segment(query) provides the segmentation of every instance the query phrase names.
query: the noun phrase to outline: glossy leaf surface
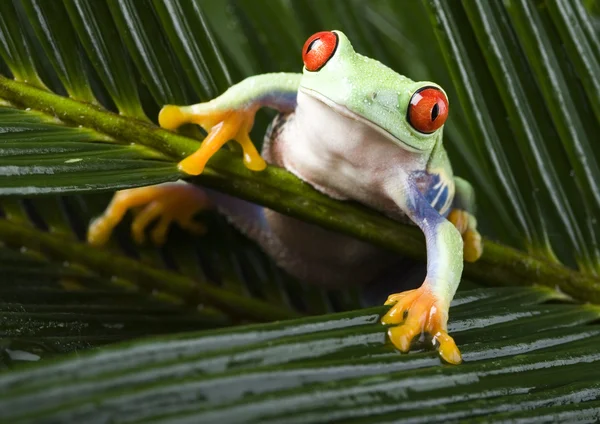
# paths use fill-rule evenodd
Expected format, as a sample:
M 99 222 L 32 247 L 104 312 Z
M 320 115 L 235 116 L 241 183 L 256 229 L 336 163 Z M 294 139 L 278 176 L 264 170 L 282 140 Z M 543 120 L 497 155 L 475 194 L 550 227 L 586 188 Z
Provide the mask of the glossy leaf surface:
M 594 66 L 600 60 L 593 5 L 575 0 L 488 2 L 481 1 L 309 0 L 153 1 L 8 0 L 0 3 L 0 192 L 0 226 L 0 339 L 2 367 L 20 367 L 0 376 L 0 417 L 2 421 L 60 421 L 295 422 L 404 422 L 598 419 L 598 308 L 568 304 L 553 288 L 585 301 L 600 302 L 598 251 L 597 151 L 592 148 L 598 127 Z M 198 148 L 201 132 L 187 127 L 178 135 L 153 126 L 162 104 L 207 101 L 244 77 L 270 71 L 301 71 L 301 45 L 314 31 L 344 30 L 360 53 L 374 57 L 413 79 L 437 81 L 445 88 L 451 106 L 444 139 L 456 174 L 472 180 L 478 197 L 478 222 L 486 238 L 484 258 L 465 267 L 465 281 L 493 285 L 543 284 L 549 288 L 483 290 L 459 294 L 452 308 L 450 328 L 467 361 L 460 367 L 442 366 L 435 353 L 419 344 L 410 355 L 400 355 L 390 347 L 378 318 L 385 308 L 361 310 L 357 288 L 329 290 L 301 284 L 282 273 L 261 251 L 214 214 L 198 216 L 211 229 L 205 237 L 191 237 L 174 228 L 164 249 L 132 244 L 125 221 L 106 250 L 92 249 L 83 243 L 87 223 L 105 207 L 110 195 L 78 195 L 181 179 L 175 163 Z M 220 152 L 195 182 L 256 202 L 298 218 L 361 238 L 417 260 L 424 259 L 424 242 L 417 228 L 402 226 L 360 206 L 327 198 L 274 166 L 259 174 L 244 169 L 238 153 Z M 342 310 L 348 313 L 206 332 L 180 333 L 250 321 L 266 321 Z M 260 112 L 251 137 L 258 146 L 272 114 Z M 25 368 L 19 364 L 91 348 L 95 351 Z M 178 334 L 106 347 L 110 343 L 167 333 Z M 31 195 L 71 193 L 66 197 Z
M 462 292 L 453 303 L 450 327 L 463 350 L 465 362 L 462 366 L 441 366 L 435 353 L 426 348 L 407 355 L 398 354 L 386 341 L 385 328 L 378 323 L 382 308 L 269 324 L 159 338 L 115 347 L 75 358 L 0 376 L 0 414 L 15 421 L 30 419 L 85 421 L 101 416 L 103 421 L 126 422 L 139 420 L 229 422 L 324 422 L 341 421 L 382 422 L 388 419 L 398 422 L 453 420 L 466 417 L 493 418 L 497 414 L 527 415 L 532 407 L 559 408 L 586 399 L 579 406 L 585 410 L 587 403 L 600 393 L 597 381 L 599 355 L 596 348 L 600 335 L 599 325 L 589 325 L 600 318 L 598 308 L 561 304 L 546 304 L 556 296 L 546 289 L 488 289 Z

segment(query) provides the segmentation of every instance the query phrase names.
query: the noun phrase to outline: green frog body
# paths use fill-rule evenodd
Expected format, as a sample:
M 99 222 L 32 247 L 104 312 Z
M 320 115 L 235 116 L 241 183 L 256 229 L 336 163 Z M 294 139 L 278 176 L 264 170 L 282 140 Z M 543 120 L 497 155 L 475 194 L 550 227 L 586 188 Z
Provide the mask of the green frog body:
M 245 164 L 252 170 L 265 169 L 264 161 L 286 169 L 321 192 L 335 199 L 359 201 L 399 221 L 414 223 L 424 232 L 427 248 L 427 274 L 420 288 L 392 295 L 387 299 L 392 308 L 381 320 L 386 324 L 400 324 L 389 328 L 390 339 L 401 351 L 408 351 L 412 339 L 423 332 L 430 333 L 443 359 L 451 363 L 461 363 L 460 352 L 447 332 L 448 309 L 461 279 L 463 260 L 474 261 L 481 255 L 481 239 L 476 228 L 473 190 L 468 182 L 453 176 L 451 164 L 442 143 L 443 129 L 449 110 L 446 93 L 435 83 L 414 81 L 397 73 L 375 60 L 356 53 L 347 37 L 341 31 L 324 31 L 310 36 L 303 48 L 303 74 L 281 73 L 259 75 L 243 80 L 212 101 L 190 106 L 165 106 L 158 119 L 162 127 L 172 129 L 189 122 L 202 125 L 209 133 L 199 150 L 179 163 L 180 169 L 190 175 L 199 175 L 210 158 L 226 141 L 235 140 L 243 147 Z M 369 244 L 272 211 L 215 193 L 209 194 L 194 186 L 179 182 L 118 192 L 105 214 L 91 225 L 89 235 L 90 242 L 102 243 L 129 207 L 145 205 L 141 222 L 134 222 L 134 235 L 141 241 L 144 229 L 151 220 L 160 218 L 154 238 L 160 243 L 170 222 L 175 221 L 193 231 L 203 230 L 192 218 L 195 212 L 214 203 L 239 228 L 258 243 L 284 269 L 303 280 L 325 284 L 370 281 L 394 261 L 391 254 Z M 257 110 L 268 106 L 280 112 L 267 132 L 261 158 L 248 137 Z

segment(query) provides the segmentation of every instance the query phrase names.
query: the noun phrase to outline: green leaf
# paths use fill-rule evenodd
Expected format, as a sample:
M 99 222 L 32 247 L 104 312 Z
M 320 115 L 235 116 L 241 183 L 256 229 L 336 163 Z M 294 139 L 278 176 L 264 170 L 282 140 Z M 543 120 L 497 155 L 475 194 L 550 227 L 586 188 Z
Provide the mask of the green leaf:
M 176 65 L 166 41 L 161 32 L 155 29 L 160 27 L 152 10 L 151 3 L 147 0 L 131 1 L 133 0 L 117 1 L 109 0 L 108 4 L 116 25 L 122 38 L 138 69 L 155 100 L 159 104 L 173 103 L 178 104 L 190 104 L 195 97 L 187 95 L 188 92 L 180 77 L 180 69 Z
M 82 290 L 95 289 L 94 281 L 105 286 L 135 290 L 178 305 L 188 314 L 201 306 L 203 310 L 219 317 L 220 322 L 226 322 L 224 314 L 235 320 L 262 321 L 293 317 L 305 312 L 320 313 L 336 309 L 315 298 L 319 290 L 307 290 L 288 278 L 277 283 L 282 276 L 264 261 L 264 257 L 241 236 L 230 229 L 223 219 L 211 215 L 201 216 L 210 230 L 206 237 L 194 237 L 175 231 L 170 235 L 178 241 L 167 247 L 135 246 L 128 234 L 131 221 L 127 220 L 119 227 L 108 249 L 97 249 L 83 243 L 87 223 L 104 209 L 108 197 L 104 196 L 96 200 L 75 198 L 56 199 L 47 197 L 21 201 L 11 198 L 0 199 L 4 219 L 0 219 L 0 237 L 9 248 L 22 250 L 20 255 L 6 251 L 9 259 L 32 262 L 29 254 L 42 263 L 35 266 L 41 270 L 31 274 L 29 268 L 23 270 L 21 283 L 25 284 L 27 275 L 38 279 L 44 270 L 50 274 L 68 280 L 67 289 L 77 287 Z M 358 302 L 346 301 L 341 297 L 337 307 L 356 308 Z M 310 305 L 289 301 L 295 296 L 313 298 Z M 338 294 L 332 291 L 325 293 L 321 292 L 320 297 L 329 296 L 337 298 Z M 70 267 L 64 264 L 76 264 L 76 274 Z M 85 277 L 86 284 L 73 277 Z M 63 305 L 68 308 L 70 298 Z
M 582 28 L 595 56 L 596 60 L 600 60 L 600 38 L 594 25 L 598 26 L 597 12 L 593 17 L 594 12 L 593 3 L 589 8 L 589 13 L 582 2 L 574 0 L 570 0 L 570 4 L 577 17 L 577 22 Z
M 595 212 L 600 206 L 600 189 L 597 185 L 600 175 L 597 158 L 593 151 L 582 120 L 575 105 L 572 95 L 560 65 L 555 47 L 552 42 L 552 34 L 546 31 L 541 14 L 530 3 L 518 0 L 510 3 L 507 9 L 511 16 L 517 35 L 539 84 L 546 104 L 549 110 L 574 172 L 580 192 L 584 199 L 586 210 L 590 221 Z M 598 232 L 595 226 L 590 226 L 597 238 Z M 596 249 L 595 241 L 591 248 Z
M 460 8 L 453 8 L 448 2 L 438 1 L 428 1 L 432 22 L 439 22 L 436 33 L 439 41 L 443 47 L 444 57 L 449 68 L 457 89 L 460 102 L 470 117 L 469 121 L 472 143 L 478 143 L 479 158 L 486 158 L 492 170 L 496 173 L 495 178 L 499 180 L 503 191 L 504 197 L 511 204 L 513 215 L 516 219 L 518 230 L 524 236 L 526 245 L 531 245 L 535 248 L 543 242 L 543 234 L 540 234 L 539 225 L 534 225 L 522 193 L 519 191 L 515 174 L 516 169 L 511 169 L 507 154 L 508 150 L 504 150 L 497 131 L 493 124 L 492 113 L 486 102 L 485 94 L 489 94 L 491 90 L 483 90 L 484 85 L 477 79 L 476 64 L 472 62 L 478 58 L 468 54 L 467 46 L 471 37 L 469 33 L 463 34 L 471 29 L 466 25 L 462 25 L 465 19 Z M 480 79 L 486 75 L 482 73 Z M 523 182 L 521 177 L 518 181 Z
M 211 159 L 211 164 L 197 180 L 203 184 L 262 204 L 275 210 L 344 232 L 412 257 L 422 258 L 424 254 L 423 239 L 416 228 L 402 225 L 360 206 L 341 203 L 319 193 L 285 171 L 272 167 L 260 173 L 253 173 L 245 169 L 239 160 L 234 162 L 230 154 L 222 152 Z M 181 157 L 191 150 L 194 143 L 191 139 L 153 128 L 147 124 L 130 120 L 66 99 L 25 86 L 0 77 L 0 96 L 24 101 L 40 110 L 51 110 L 61 116 L 67 116 L 79 124 L 90 126 L 113 137 L 126 140 L 135 140 L 148 147 L 164 149 L 165 154 Z M 483 256 L 478 262 L 465 266 L 465 276 L 496 284 L 537 283 L 554 287 L 558 284 L 566 293 L 594 300 L 600 298 L 600 292 L 594 279 L 568 270 L 561 266 L 544 262 L 491 242 L 486 242 Z M 492 274 L 489 267 L 494 267 Z M 70 168 L 59 168 L 66 171 Z
M 554 135 L 543 130 L 549 126 L 545 125 L 540 126 L 536 123 L 546 122 L 548 118 L 544 110 L 536 106 L 536 100 L 540 95 L 528 73 L 529 71 L 523 64 L 519 46 L 507 27 L 504 14 L 500 8 L 494 8 L 488 1 L 475 1 L 465 8 L 480 45 L 490 46 L 483 53 L 497 85 L 507 87 L 500 93 L 514 131 L 516 135 L 517 149 L 522 154 L 535 186 L 542 186 L 546 189 L 537 194 L 537 198 L 541 207 L 557 212 L 556 217 L 549 214 L 548 225 L 552 228 L 563 226 L 570 242 L 570 248 L 575 250 L 577 257 L 591 265 L 592 255 L 588 248 L 593 240 L 586 240 L 571 204 L 576 202 L 576 186 L 567 191 L 563 188 L 570 178 L 567 169 L 557 169 L 553 164 L 551 151 L 544 140 Z M 579 214 L 580 222 L 586 217 Z
M 36 0 L 24 0 L 23 4 L 33 28 L 46 53 L 53 64 L 58 75 L 70 96 L 76 99 L 88 102 L 95 103 L 96 100 L 87 80 L 82 55 L 73 54 L 73 41 L 77 39 L 62 3 L 56 2 L 48 2 Z M 80 46 L 75 43 L 75 51 Z
M 33 85 L 43 88 L 44 86 L 36 71 L 30 47 L 20 27 L 17 14 L 11 1 L 0 2 L 0 54 L 7 63 L 16 80 L 27 82 Z
M 116 144 L 108 137 L 89 129 L 78 127 L 70 127 L 59 123 L 46 116 L 16 109 L 0 107 L 0 154 L 2 158 L 0 166 L 0 177 L 1 193 L 5 195 L 17 192 L 31 194 L 62 192 L 85 192 L 129 187 L 131 180 L 139 180 L 141 185 L 175 180 L 180 176 L 173 162 L 165 161 L 166 157 L 157 151 L 138 145 Z
M 559 304 L 544 304 L 555 296 L 550 290 L 533 288 L 472 291 L 460 293 L 454 302 L 450 327 L 463 347 L 465 365 L 441 367 L 435 353 L 427 349 L 406 355 L 398 354 L 386 341 L 385 328 L 377 322 L 383 308 L 224 330 L 188 334 L 127 344 L 0 376 L 0 410 L 3 416 L 16 422 L 23 420 L 85 421 L 95 419 L 119 422 L 159 419 L 204 422 L 322 422 L 357 420 L 375 422 L 393 419 L 397 422 L 410 422 L 413 416 L 428 422 L 477 416 L 489 418 L 505 412 L 507 403 L 513 415 L 527 414 L 532 407 L 557 407 L 580 399 L 579 393 L 587 393 L 586 400 L 590 401 L 600 394 L 595 372 L 600 358 L 596 348 L 600 335 L 600 326 L 588 324 L 599 319 L 598 308 Z
M 262 72 L 298 72 L 302 64 L 300 50 L 306 37 L 300 37 L 296 21 L 289 8 L 284 3 L 279 1 L 270 3 L 270 7 L 255 7 L 258 5 L 252 0 L 240 0 L 232 3 L 233 10 L 240 19 L 241 27 L 253 51 L 260 61 Z M 289 54 L 287 46 L 298 46 L 295 54 Z
M 224 91 L 233 84 L 222 55 L 207 26 L 206 20 L 198 4 L 179 0 L 166 2 L 155 0 L 154 5 L 171 43 L 175 47 L 175 51 L 196 93 L 200 95 L 201 101 L 208 101 Z M 217 73 L 217 67 L 221 69 Z
M 169 296 L 180 304 L 195 309 L 198 305 L 211 306 L 225 312 L 228 316 L 238 320 L 243 319 L 257 321 L 264 321 L 294 317 L 298 314 L 279 305 L 282 301 L 281 297 L 275 298 L 271 304 L 247 297 L 245 291 L 236 290 L 226 286 L 219 287 L 210 283 L 206 277 L 193 279 L 174 271 L 166 266 L 161 267 L 155 255 L 153 263 L 145 263 L 141 261 L 110 250 L 96 248 L 82 243 L 73 237 L 65 238 L 63 234 L 69 230 L 55 231 L 50 234 L 32 227 L 30 223 L 27 208 L 21 209 L 20 205 L 5 201 L 1 203 L 8 219 L 0 219 L 0 236 L 3 241 L 11 246 L 20 246 L 42 254 L 57 264 L 67 261 L 84 267 L 94 275 L 98 275 L 108 279 L 118 277 L 131 283 L 134 287 L 147 293 L 158 291 Z M 61 221 L 61 217 L 53 216 L 48 219 L 47 213 L 41 212 L 42 217 L 46 218 L 44 224 Z M 228 274 L 231 281 L 239 280 L 238 273 Z M 221 248 L 220 244 L 208 239 L 217 251 Z M 177 256 L 179 263 L 186 258 Z M 35 202 L 32 211 L 37 212 Z M 46 205 L 43 201 L 38 207 Z M 234 241 L 229 246 L 236 246 Z M 221 264 L 218 260 L 214 265 Z
M 600 121 L 600 65 L 585 34 L 583 29 L 579 26 L 574 8 L 566 1 L 548 2 L 548 9 L 565 45 L 565 49 L 571 60 L 576 68 L 577 72 L 581 79 L 588 98 L 591 104 L 597 121 Z
M 111 97 L 116 104 L 120 113 L 141 119 L 145 119 L 138 95 L 135 75 L 120 41 L 118 32 L 112 19 L 107 4 L 103 2 L 89 2 L 81 0 L 66 0 L 65 6 L 74 27 L 95 69 L 100 76 Z
M 78 265 L 65 262 L 51 262 L 35 251 L 23 248 L 18 251 L 3 246 L 0 250 L 0 265 L 3 275 L 3 284 L 0 288 L 0 369 L 27 361 L 32 361 L 139 337 L 176 331 L 218 327 L 231 323 L 224 316 L 208 309 L 201 311 L 183 308 L 157 291 L 153 294 L 137 291 L 135 287 L 115 278 L 103 278 Z
M 600 157 L 590 146 L 598 129 L 593 60 L 600 61 L 595 17 L 579 1 L 495 2 L 419 2 L 331 0 L 132 1 L 0 1 L 0 194 L 0 268 L 5 277 L 0 288 L 0 367 L 96 347 L 95 351 L 0 375 L 0 415 L 12 421 L 169 420 L 181 421 L 344 422 L 514 420 L 597 418 L 598 308 L 566 304 L 554 288 L 585 301 L 600 302 L 597 211 L 593 165 Z M 83 244 L 87 224 L 105 208 L 109 196 L 39 197 L 32 194 L 98 192 L 180 179 L 176 163 L 198 147 L 199 131 L 166 132 L 152 125 L 162 104 L 206 101 L 245 76 L 272 71 L 300 71 L 302 43 L 312 31 L 336 28 L 347 32 L 358 52 L 374 57 L 413 79 L 438 81 L 447 91 L 453 111 L 444 135 L 455 173 L 472 179 L 478 196 L 478 222 L 487 237 L 483 259 L 465 267 L 465 281 L 495 285 L 543 284 L 552 289 L 494 289 L 458 294 L 452 308 L 450 328 L 467 361 L 460 367 L 441 366 L 430 346 L 417 344 L 412 355 L 400 355 L 392 349 L 378 320 L 385 307 L 262 325 L 167 336 L 104 348 L 108 342 L 226 325 L 240 321 L 265 320 L 359 308 L 357 290 L 330 291 L 301 284 L 279 271 L 259 249 L 212 214 L 200 216 L 211 231 L 204 237 L 191 237 L 174 228 L 165 247 L 135 246 L 130 238 L 127 218 L 104 251 Z M 243 167 L 238 154 L 223 151 L 212 159 L 204 175 L 190 181 L 254 201 L 295 217 L 366 240 L 412 258 L 424 259 L 423 237 L 416 228 L 401 225 L 363 207 L 326 198 L 280 168 L 254 174 Z M 259 143 L 266 125 L 266 115 L 258 115 L 253 140 Z

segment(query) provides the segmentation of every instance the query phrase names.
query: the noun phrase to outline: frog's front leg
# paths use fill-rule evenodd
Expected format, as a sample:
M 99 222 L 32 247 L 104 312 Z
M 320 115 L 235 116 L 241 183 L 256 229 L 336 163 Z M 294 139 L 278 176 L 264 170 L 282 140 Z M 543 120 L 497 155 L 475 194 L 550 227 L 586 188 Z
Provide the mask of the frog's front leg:
M 429 203 L 408 175 L 404 187 L 390 187 L 387 191 L 397 204 L 424 233 L 427 247 L 427 276 L 421 288 L 389 296 L 386 304 L 394 305 L 382 319 L 383 324 L 401 324 L 390 328 L 388 332 L 391 341 L 400 351 L 407 352 L 414 337 L 424 332 L 429 333 L 433 338 L 434 343 L 438 343 L 440 356 L 449 363 L 457 364 L 463 361 L 460 352 L 451 336 L 447 332 L 447 323 L 450 303 L 460 282 L 463 265 L 463 241 L 456 227 L 442 216 Z
M 186 123 L 194 123 L 202 126 L 208 133 L 200 148 L 194 153 L 183 160 L 179 164 L 179 169 L 190 175 L 199 175 L 203 170 L 208 160 L 229 140 L 234 140 L 240 144 L 244 153 L 244 162 L 249 169 L 259 171 L 265 168 L 266 164 L 257 151 L 249 137 L 249 133 L 252 128 L 257 110 L 265 106 L 274 108 L 282 112 L 290 112 L 295 108 L 297 92 L 300 80 L 301 74 L 279 73 L 260 75 L 248 78 L 228 89 L 224 94 L 209 102 L 186 106 L 166 105 L 159 114 L 159 123 L 161 127 L 168 129 L 174 129 Z
M 477 228 L 477 221 L 475 217 L 475 196 L 473 188 L 469 182 L 458 177 L 454 177 L 455 189 L 456 191 L 452 205 L 452 209 L 447 219 L 454 224 L 462 236 L 464 244 L 464 260 L 468 262 L 474 262 L 480 258 L 483 251 L 482 240 Z
M 210 102 L 187 106 L 165 106 L 158 117 L 160 125 L 168 129 L 174 129 L 185 123 L 201 124 L 209 133 L 198 150 L 180 162 L 180 169 L 190 175 L 197 175 L 202 172 L 207 161 L 223 144 L 232 139 L 240 143 L 244 151 L 244 162 L 251 170 L 263 170 L 266 165 L 249 138 L 248 133 L 251 129 L 256 111 L 263 106 L 273 108 L 283 112 L 291 112 L 295 107 L 298 88 L 301 74 L 278 73 L 261 75 L 248 78 L 233 86 L 220 96 Z M 164 243 L 168 226 L 174 221 L 186 229 L 199 233 L 204 231 L 203 225 L 193 221 L 194 214 L 211 206 L 206 196 L 199 187 L 180 183 L 167 183 L 161 185 L 137 188 L 121 191 L 116 194 L 104 214 L 93 221 L 88 230 L 88 241 L 93 244 L 101 245 L 107 242 L 113 230 L 129 209 L 137 208 L 141 209 L 133 221 L 132 234 L 136 242 L 143 243 L 146 228 L 154 219 L 159 221 L 152 234 L 153 241 L 157 244 Z

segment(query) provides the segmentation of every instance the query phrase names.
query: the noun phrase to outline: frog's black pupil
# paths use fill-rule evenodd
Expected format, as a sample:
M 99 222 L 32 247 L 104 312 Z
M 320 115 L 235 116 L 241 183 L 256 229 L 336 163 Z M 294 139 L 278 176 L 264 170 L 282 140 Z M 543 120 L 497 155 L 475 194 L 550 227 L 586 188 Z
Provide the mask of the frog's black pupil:
M 433 106 L 431 113 L 431 120 L 434 121 L 438 117 L 439 113 L 439 107 L 437 103 Z
M 321 39 L 319 38 L 317 38 L 311 42 L 307 48 L 306 53 L 309 53 L 312 49 L 315 43 Z

